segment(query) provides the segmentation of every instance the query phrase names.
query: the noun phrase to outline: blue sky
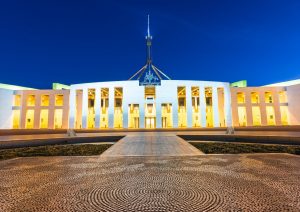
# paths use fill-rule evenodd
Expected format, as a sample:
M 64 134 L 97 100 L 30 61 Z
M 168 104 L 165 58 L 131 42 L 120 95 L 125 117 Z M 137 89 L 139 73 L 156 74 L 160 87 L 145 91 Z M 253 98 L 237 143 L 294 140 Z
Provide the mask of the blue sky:
M 199 0 L 189 1 L 153 0 L 119 1 L 115 0 L 99 1 L 92 0 L 78 1 L 53 1 L 11 0 L 0 2 L 0 82 L 39 88 L 50 88 L 52 82 L 70 84 L 101 81 L 126 80 L 134 73 L 144 65 L 146 57 L 146 48 L 145 41 L 147 18 L 148 13 L 151 18 L 151 33 L 153 37 L 153 63 L 173 79 L 180 80 L 206 80 L 231 82 L 247 78 L 249 85 L 253 86 L 300 78 L 300 1 L 286 0 L 250 0 L 218 0 Z

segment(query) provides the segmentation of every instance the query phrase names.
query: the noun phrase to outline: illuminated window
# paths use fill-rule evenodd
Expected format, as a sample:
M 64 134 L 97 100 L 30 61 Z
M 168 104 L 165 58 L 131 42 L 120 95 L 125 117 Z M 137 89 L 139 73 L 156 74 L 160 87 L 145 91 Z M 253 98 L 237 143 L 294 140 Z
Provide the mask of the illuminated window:
M 27 106 L 35 106 L 35 95 L 28 95 L 27 100 Z
M 101 107 L 104 114 L 106 110 L 109 106 L 109 88 L 101 88 Z
M 213 127 L 214 121 L 213 113 L 213 109 L 212 107 L 214 103 L 212 100 L 212 87 L 205 87 L 205 91 L 206 105 L 206 126 L 209 127 Z
M 14 106 L 21 106 L 21 95 L 14 95 Z
M 147 104 L 147 113 L 151 115 L 153 115 L 154 110 L 153 109 L 153 104 Z
M 129 128 L 139 128 L 139 104 L 129 104 L 128 125 Z
M 162 128 L 168 128 L 173 127 L 172 112 L 172 104 L 164 103 L 165 104 L 161 104 L 161 112 L 162 112 L 161 114 Z
M 156 126 L 156 106 L 153 104 L 146 104 L 145 107 L 145 128 L 155 128 Z
M 275 125 L 275 114 L 274 107 L 272 106 L 268 106 L 266 107 L 267 119 L 267 124 L 270 125 Z
M 207 108 L 208 106 L 212 106 L 213 102 L 212 101 L 212 87 L 206 87 L 205 90 L 205 94 L 206 104 Z
M 238 107 L 238 114 L 239 122 L 239 126 L 246 126 L 247 124 L 247 119 L 246 108 L 244 107 Z
M 265 92 L 265 103 L 273 103 L 273 97 L 271 92 Z
M 259 103 L 259 96 L 258 92 L 251 92 L 251 103 L 255 104 Z
M 287 100 L 286 91 L 280 91 L 279 94 L 279 102 L 282 103 L 287 103 Z
M 123 89 L 121 88 L 115 88 L 115 95 L 114 93 L 115 97 L 114 95 L 115 101 L 115 109 L 118 108 L 119 110 L 122 106 L 123 94 Z
M 109 88 L 101 88 L 101 116 L 100 114 L 101 119 L 100 124 L 100 128 L 108 128 L 108 115 L 109 99 Z
M 25 127 L 26 129 L 30 129 L 34 128 L 34 110 L 27 110 L 26 113 L 26 118 Z
M 177 91 L 178 105 L 178 127 L 186 127 L 187 125 L 187 120 L 186 103 L 186 87 L 177 87 Z
M 57 129 L 61 129 L 62 127 L 62 120 L 63 110 L 61 109 L 55 109 L 54 114 L 54 128 Z
M 13 129 L 18 129 L 20 126 L 20 110 L 13 110 Z
M 240 104 L 244 104 L 245 102 L 245 93 L 243 92 L 238 92 L 237 95 L 237 103 Z
M 88 89 L 88 120 L 87 127 L 91 129 L 94 128 L 95 128 L 95 89 Z
M 261 124 L 261 116 L 260 107 L 256 106 L 255 106 L 253 107 L 252 108 L 253 124 L 255 126 L 260 126 Z
M 150 100 L 154 100 L 156 96 L 156 91 L 154 86 L 146 86 L 144 91 L 145 93 L 145 99 Z
M 115 88 L 114 91 L 114 98 L 115 102 L 114 113 L 114 128 L 122 128 L 123 126 L 123 112 L 122 108 L 123 92 L 123 88 Z
M 280 106 L 281 118 L 281 124 L 284 125 L 289 125 L 289 119 L 288 114 L 289 116 L 288 110 L 288 106 Z
M 48 128 L 48 110 L 46 109 L 42 109 L 40 113 L 40 128 Z
M 200 105 L 200 99 L 199 95 L 200 95 L 199 87 L 191 87 L 192 101 L 192 126 L 195 127 L 200 127 L 200 115 L 199 111 Z
M 63 95 L 59 95 L 61 94 L 55 96 L 55 106 L 63 106 Z
M 41 98 L 41 106 L 49 106 L 49 95 L 42 95 Z

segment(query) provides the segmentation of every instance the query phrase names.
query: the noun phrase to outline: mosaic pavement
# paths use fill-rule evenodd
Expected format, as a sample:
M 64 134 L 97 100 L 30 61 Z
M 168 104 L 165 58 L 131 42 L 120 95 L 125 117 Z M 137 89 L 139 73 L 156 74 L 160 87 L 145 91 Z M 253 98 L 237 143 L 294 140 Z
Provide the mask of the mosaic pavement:
M 206 155 L 182 157 L 109 157 L 105 158 L 96 156 L 90 157 L 50 157 L 22 158 L 0 161 L 0 211 L 134 211 L 222 211 L 226 210 L 237 211 L 300 211 L 300 160 L 299 156 L 284 154 L 253 154 L 251 155 Z

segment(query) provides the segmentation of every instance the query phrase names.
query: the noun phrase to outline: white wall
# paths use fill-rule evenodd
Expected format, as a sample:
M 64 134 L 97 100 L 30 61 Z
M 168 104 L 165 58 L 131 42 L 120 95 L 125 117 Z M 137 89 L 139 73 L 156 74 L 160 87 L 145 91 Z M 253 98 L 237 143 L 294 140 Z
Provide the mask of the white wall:
M 4 89 L 0 89 L 0 129 L 11 129 L 12 127 L 13 113 L 12 109 L 13 101 L 13 92 L 15 91 Z
M 287 94 L 288 104 L 289 116 L 290 124 L 293 125 L 300 125 L 300 84 L 296 85 L 288 86 L 287 89 Z

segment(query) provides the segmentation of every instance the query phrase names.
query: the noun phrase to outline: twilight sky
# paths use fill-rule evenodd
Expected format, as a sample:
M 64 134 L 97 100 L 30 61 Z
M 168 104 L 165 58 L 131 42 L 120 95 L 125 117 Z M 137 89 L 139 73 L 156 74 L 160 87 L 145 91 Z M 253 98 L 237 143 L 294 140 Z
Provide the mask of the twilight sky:
M 231 82 L 247 79 L 249 85 L 255 86 L 300 78 L 300 0 L 189 0 L 182 1 L 170 0 L 71 0 L 67 1 L 63 0 L 10 0 L 0 2 L 0 83 L 6 83 L 38 88 L 50 88 L 53 81 L 68 84 L 103 81 L 126 80 L 145 64 L 146 50 L 145 40 L 147 19 L 147 14 L 150 13 L 151 31 L 153 38 L 153 63 L 173 79 L 182 80 L 202 80 Z

